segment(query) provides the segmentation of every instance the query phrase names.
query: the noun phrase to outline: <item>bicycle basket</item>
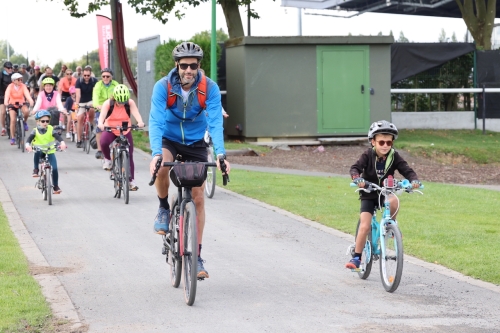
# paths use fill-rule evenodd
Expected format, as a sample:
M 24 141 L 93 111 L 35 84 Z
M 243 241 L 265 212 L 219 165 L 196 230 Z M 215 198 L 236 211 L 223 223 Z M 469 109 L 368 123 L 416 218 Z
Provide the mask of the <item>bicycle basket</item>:
M 53 107 L 51 107 L 47 109 L 51 114 L 50 122 L 49 124 L 53 126 L 58 126 L 59 124 L 60 115 L 60 111 Z
M 170 178 L 174 185 L 178 187 L 198 187 L 202 186 L 207 176 L 207 169 L 204 163 L 178 163 L 171 168 L 170 173 Z

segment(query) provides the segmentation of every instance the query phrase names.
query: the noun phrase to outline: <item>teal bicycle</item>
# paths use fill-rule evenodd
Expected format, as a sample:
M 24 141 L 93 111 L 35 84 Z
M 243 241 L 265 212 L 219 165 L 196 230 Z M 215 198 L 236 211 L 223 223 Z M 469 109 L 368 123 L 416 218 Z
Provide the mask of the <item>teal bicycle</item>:
M 387 292 L 393 292 L 398 288 L 402 275 L 404 254 L 402 236 L 396 220 L 393 219 L 390 213 L 390 205 L 389 200 L 384 200 L 383 207 L 381 204 L 382 196 L 388 198 L 391 194 L 397 199 L 399 208 L 399 200 L 398 195 L 404 192 L 411 193 L 416 192 L 422 194 L 422 192 L 412 188 L 412 186 L 408 180 L 399 181 L 389 178 L 384 180 L 383 186 L 365 181 L 365 188 L 358 188 L 356 192 L 361 191 L 370 192 L 375 191 L 379 191 L 379 203 L 378 207 L 382 207 L 382 219 L 377 222 L 376 213 L 377 208 L 373 214 L 370 230 L 368 234 L 365 246 L 362 252 L 361 265 L 356 269 L 352 269 L 362 279 L 367 279 L 370 275 L 373 262 L 379 260 L 380 268 L 380 274 L 383 286 Z M 351 244 L 347 250 L 347 254 L 353 256 L 355 249 L 355 244 Z M 355 238 L 357 238 L 360 222 L 358 219 Z M 351 183 L 350 187 L 357 187 L 357 184 Z M 423 184 L 419 187 L 423 190 Z

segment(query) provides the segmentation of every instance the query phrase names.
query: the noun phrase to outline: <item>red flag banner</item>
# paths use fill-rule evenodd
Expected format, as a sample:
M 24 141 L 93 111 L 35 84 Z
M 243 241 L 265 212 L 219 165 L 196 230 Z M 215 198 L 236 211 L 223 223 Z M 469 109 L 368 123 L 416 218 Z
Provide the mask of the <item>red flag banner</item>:
M 113 39 L 112 25 L 112 21 L 108 17 L 101 15 L 96 15 L 97 19 L 98 32 L 99 54 L 100 63 L 101 69 L 108 67 L 109 52 L 108 47 L 108 40 Z

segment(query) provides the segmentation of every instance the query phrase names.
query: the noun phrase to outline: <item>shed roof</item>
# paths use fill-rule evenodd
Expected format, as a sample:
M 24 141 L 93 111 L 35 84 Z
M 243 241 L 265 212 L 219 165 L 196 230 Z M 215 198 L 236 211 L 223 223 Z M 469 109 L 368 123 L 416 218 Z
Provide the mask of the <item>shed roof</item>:
M 361 45 L 384 44 L 391 44 L 395 42 L 393 36 L 293 36 L 281 37 L 277 36 L 275 37 L 242 37 L 231 39 L 225 42 L 226 47 L 232 47 L 246 45 L 322 45 Z

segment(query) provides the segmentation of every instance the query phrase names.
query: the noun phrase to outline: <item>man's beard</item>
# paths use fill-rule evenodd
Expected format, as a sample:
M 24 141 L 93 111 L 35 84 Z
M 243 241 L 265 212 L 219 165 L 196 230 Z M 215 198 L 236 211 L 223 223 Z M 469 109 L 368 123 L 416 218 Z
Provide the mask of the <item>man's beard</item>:
M 195 78 L 197 76 L 193 74 L 191 79 L 187 79 L 185 78 L 185 74 L 182 74 L 181 77 L 181 81 L 183 85 L 186 85 L 191 84 L 195 82 Z

